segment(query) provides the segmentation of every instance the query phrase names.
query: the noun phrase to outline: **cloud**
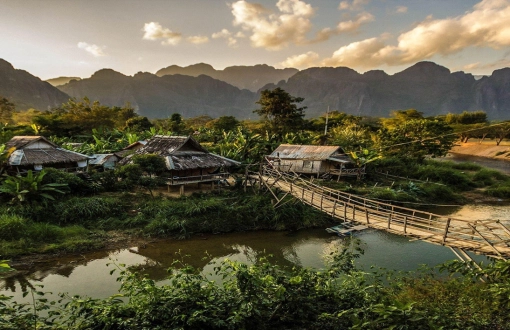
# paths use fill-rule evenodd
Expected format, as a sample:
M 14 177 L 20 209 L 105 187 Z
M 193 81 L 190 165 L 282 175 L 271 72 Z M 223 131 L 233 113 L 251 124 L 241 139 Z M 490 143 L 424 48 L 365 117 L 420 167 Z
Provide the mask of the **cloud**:
M 182 34 L 178 32 L 174 32 L 167 28 L 163 28 L 158 22 L 151 22 L 149 23 L 145 23 L 143 30 L 145 32 L 143 38 L 147 40 L 155 40 L 164 39 L 161 43 L 163 45 L 175 45 L 179 43 L 182 38 Z
M 327 40 L 333 36 L 338 35 L 342 33 L 353 33 L 357 32 L 362 25 L 375 20 L 373 15 L 367 12 L 363 12 L 358 14 L 355 19 L 351 20 L 345 21 L 340 22 L 335 29 L 325 28 L 318 32 L 316 36 L 310 43 L 314 43 L 323 41 Z
M 465 65 L 462 69 L 467 71 L 482 70 L 491 70 L 504 67 L 509 67 L 510 65 L 510 59 L 502 58 L 502 59 L 489 63 L 482 64 L 481 62 L 472 63 Z
M 284 61 L 280 63 L 281 66 L 286 67 L 291 67 L 300 69 L 305 68 L 311 67 L 317 64 L 317 62 L 319 58 L 319 54 L 318 54 L 314 52 L 310 51 L 308 52 L 300 55 L 296 55 L 289 57 Z
M 404 6 L 397 6 L 396 9 L 396 13 L 407 13 L 408 9 L 408 7 Z
M 77 46 L 79 47 L 77 48 L 83 49 L 94 56 L 95 57 L 107 56 L 105 55 L 103 48 L 105 47 L 101 47 L 94 44 L 89 44 L 85 42 L 78 42 Z
M 303 44 L 307 43 L 306 35 L 311 29 L 312 25 L 310 19 L 315 12 L 311 5 L 299 0 L 279 0 L 276 5 L 278 9 L 279 13 L 274 13 L 259 4 L 250 3 L 244 0 L 235 2 L 231 6 L 234 19 L 234 25 L 239 26 L 246 32 L 250 33 L 251 46 L 263 48 L 270 50 L 278 50 L 286 47 L 290 44 Z
M 209 40 L 210 39 L 206 36 L 191 36 L 186 39 L 191 43 L 196 44 L 200 44 L 207 43 Z
M 341 1 L 338 7 L 339 10 L 349 10 L 353 11 L 362 10 L 364 6 L 370 2 L 370 0 L 352 0 L 351 2 L 349 1 Z
M 430 17 L 419 23 L 412 29 L 399 35 L 395 46 L 387 43 L 388 38 L 384 36 L 358 41 L 342 47 L 335 51 L 332 57 L 324 60 L 322 65 L 361 67 L 370 68 L 381 65 L 398 65 L 412 63 L 430 58 L 436 55 L 447 56 L 461 51 L 469 47 L 485 47 L 498 49 L 510 46 L 510 0 L 484 0 L 474 6 L 472 10 L 459 17 L 443 19 L 434 19 Z
M 212 36 L 213 39 L 223 38 L 227 40 L 227 45 L 231 47 L 236 47 L 237 45 L 237 39 L 233 37 L 231 32 L 226 29 L 223 29 L 219 32 L 213 33 Z M 236 36 L 237 37 L 243 37 L 245 36 L 241 33 L 237 33 Z

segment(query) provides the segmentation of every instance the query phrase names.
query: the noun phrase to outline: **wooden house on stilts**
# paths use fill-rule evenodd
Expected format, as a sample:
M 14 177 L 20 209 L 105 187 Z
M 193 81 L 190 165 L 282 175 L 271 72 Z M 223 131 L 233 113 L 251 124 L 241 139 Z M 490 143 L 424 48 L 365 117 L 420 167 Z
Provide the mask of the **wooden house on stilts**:
M 162 175 L 167 177 L 167 183 L 170 190 L 170 186 L 180 186 L 181 195 L 184 191 L 184 185 L 196 183 L 200 184 L 207 182 L 213 184 L 220 181 L 225 180 L 230 176 L 230 168 L 240 164 L 239 162 L 211 153 L 204 148 L 195 140 L 191 137 L 181 136 L 171 136 L 157 135 L 148 140 L 144 146 L 138 149 L 132 154 L 127 156 L 118 163 L 123 164 L 129 164 L 133 155 L 154 154 L 162 157 L 165 161 L 167 172 Z
M 278 148 L 273 151 L 270 155 L 266 157 L 273 167 L 284 172 L 294 172 L 318 177 L 325 176 L 336 176 L 338 180 L 341 176 L 355 176 L 360 177 L 365 174 L 365 167 L 358 168 L 349 156 L 344 151 L 341 147 L 337 146 L 294 145 L 290 144 L 281 144 Z

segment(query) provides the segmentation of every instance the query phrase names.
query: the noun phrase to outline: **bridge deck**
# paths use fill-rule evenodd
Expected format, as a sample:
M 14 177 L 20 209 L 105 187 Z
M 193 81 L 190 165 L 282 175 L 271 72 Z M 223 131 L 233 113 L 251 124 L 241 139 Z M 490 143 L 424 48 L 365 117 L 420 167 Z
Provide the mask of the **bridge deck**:
M 413 209 L 393 205 L 372 200 L 320 186 L 314 184 L 298 177 L 269 168 L 265 168 L 257 175 L 260 182 L 272 191 L 276 187 L 287 195 L 289 194 L 309 205 L 343 221 L 355 222 L 373 228 L 411 237 L 433 243 L 466 250 L 496 258 L 505 259 L 510 258 L 510 220 L 480 220 L 472 221 L 453 218 Z

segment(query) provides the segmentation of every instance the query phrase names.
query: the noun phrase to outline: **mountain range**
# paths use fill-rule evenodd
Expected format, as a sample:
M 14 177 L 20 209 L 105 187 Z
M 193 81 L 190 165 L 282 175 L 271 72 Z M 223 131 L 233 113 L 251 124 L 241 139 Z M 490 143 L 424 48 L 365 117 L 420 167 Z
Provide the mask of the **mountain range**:
M 0 59 L 0 95 L 15 103 L 18 110 L 29 108 L 47 109 L 57 106 L 71 97 L 81 98 L 85 97 L 112 106 L 123 106 L 127 101 L 142 115 L 152 118 L 167 118 L 173 113 L 179 113 L 186 118 L 205 114 L 214 117 L 230 115 L 240 118 L 258 118 L 253 113 L 261 90 L 280 87 L 292 95 L 304 98 L 307 117 L 315 117 L 324 113 L 329 109 L 359 115 L 387 117 L 392 110 L 415 108 L 427 116 L 477 110 L 485 111 L 490 119 L 510 119 L 510 68 L 496 70 L 490 76 L 476 77 L 468 73 L 454 72 L 432 62 L 420 62 L 391 76 L 380 70 L 373 70 L 361 74 L 349 68 L 343 67 L 332 68 L 328 67 L 312 68 L 300 71 L 293 69 L 279 70 L 266 65 L 230 67 L 216 71 L 212 66 L 202 63 L 186 67 L 172 66 L 159 70 L 156 74 L 143 72 L 128 76 L 110 69 L 99 70 L 89 78 L 78 80 L 73 77 L 65 84 L 54 87 L 25 71 L 14 69 L 10 63 Z

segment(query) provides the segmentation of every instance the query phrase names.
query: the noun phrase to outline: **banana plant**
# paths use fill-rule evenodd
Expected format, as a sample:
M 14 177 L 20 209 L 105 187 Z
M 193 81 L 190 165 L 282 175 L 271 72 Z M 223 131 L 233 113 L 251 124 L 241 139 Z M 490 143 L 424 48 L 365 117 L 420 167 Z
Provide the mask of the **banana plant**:
M 12 202 L 24 203 L 42 199 L 51 200 L 55 200 L 53 195 L 57 193 L 62 195 L 66 193 L 58 188 L 68 187 L 68 184 L 54 183 L 43 183 L 42 181 L 47 172 L 43 171 L 34 174 L 30 169 L 25 176 L 18 175 L 16 176 L 7 176 L 3 183 L 0 186 L 0 193 L 3 193 L 12 196 Z

